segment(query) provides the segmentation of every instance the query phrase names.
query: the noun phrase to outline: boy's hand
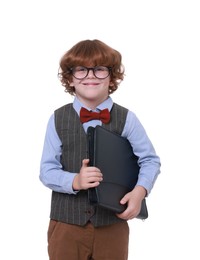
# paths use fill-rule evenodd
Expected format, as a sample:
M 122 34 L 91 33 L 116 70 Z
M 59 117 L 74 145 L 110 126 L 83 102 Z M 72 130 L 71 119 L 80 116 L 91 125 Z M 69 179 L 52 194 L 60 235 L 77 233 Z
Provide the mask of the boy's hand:
M 142 200 L 145 198 L 146 194 L 146 189 L 141 186 L 136 186 L 132 191 L 128 193 L 122 198 L 120 202 L 122 204 L 126 204 L 127 202 L 127 209 L 123 212 L 119 214 L 117 214 L 118 217 L 127 220 L 129 220 L 134 218 L 140 213 Z
M 76 190 L 85 190 L 90 188 L 97 187 L 103 179 L 103 176 L 101 172 L 98 168 L 92 166 L 88 166 L 89 160 L 90 159 L 84 159 L 82 162 L 82 166 L 80 170 L 80 173 L 75 176 L 73 183 L 73 189 Z

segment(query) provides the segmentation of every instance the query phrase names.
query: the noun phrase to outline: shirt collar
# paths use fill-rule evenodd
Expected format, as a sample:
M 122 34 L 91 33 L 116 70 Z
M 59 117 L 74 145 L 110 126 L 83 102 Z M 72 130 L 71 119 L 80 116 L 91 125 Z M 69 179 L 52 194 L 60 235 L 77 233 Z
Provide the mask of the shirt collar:
M 111 97 L 109 96 L 108 98 L 96 107 L 95 111 L 100 110 L 104 110 L 102 109 L 108 108 L 108 109 L 110 112 L 113 105 L 113 101 Z M 79 116 L 80 112 L 81 107 L 85 107 L 86 109 L 90 110 L 89 108 L 83 105 L 77 97 L 75 97 L 73 102 L 73 106 L 74 108 L 78 114 Z

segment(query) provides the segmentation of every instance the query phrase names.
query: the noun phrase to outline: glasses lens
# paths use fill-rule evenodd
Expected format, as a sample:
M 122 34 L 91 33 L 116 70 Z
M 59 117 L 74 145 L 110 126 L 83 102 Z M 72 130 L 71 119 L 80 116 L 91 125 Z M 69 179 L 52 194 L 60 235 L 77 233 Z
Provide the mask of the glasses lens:
M 80 66 L 73 68 L 72 71 L 73 76 L 78 79 L 82 79 L 86 77 L 88 73 L 88 69 L 85 67 Z
M 110 73 L 110 72 L 109 68 L 102 66 L 96 66 L 98 67 L 94 67 L 93 72 L 94 70 L 94 75 L 98 78 L 103 79 L 108 77 Z
M 109 76 L 110 72 L 110 68 L 103 66 L 98 66 L 91 68 L 84 67 L 80 66 L 76 67 L 71 70 L 74 77 L 78 79 L 84 79 L 88 74 L 90 70 L 92 70 L 96 78 L 103 79 L 107 78 Z

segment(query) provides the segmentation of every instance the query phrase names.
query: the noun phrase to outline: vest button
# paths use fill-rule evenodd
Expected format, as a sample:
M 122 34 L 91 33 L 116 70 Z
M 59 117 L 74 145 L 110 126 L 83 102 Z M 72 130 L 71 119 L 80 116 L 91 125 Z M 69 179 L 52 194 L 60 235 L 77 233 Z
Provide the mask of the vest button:
M 86 210 L 85 213 L 89 215 L 91 214 L 91 210 Z

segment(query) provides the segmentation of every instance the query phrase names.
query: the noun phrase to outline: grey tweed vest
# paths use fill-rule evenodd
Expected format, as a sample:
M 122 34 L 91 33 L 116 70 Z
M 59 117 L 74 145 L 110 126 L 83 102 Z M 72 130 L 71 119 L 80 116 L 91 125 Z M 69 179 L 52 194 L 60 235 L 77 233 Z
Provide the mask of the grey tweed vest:
M 61 193 L 53 191 L 52 193 L 50 218 L 62 222 L 71 224 L 84 225 L 89 221 L 95 226 L 100 226 L 112 224 L 123 220 L 116 217 L 115 213 L 109 210 L 96 206 L 91 206 L 88 202 L 88 194 L 87 190 L 81 190 L 76 195 L 72 194 Z M 62 142 L 62 148 L 61 163 L 64 171 L 74 172 L 79 173 L 83 159 L 88 157 L 87 136 L 83 128 L 78 115 L 74 109 L 71 103 L 60 108 L 55 111 L 55 122 L 56 130 Z M 125 124 L 127 113 L 127 109 L 115 103 L 114 102 L 111 112 L 111 121 L 107 124 L 101 125 L 104 127 L 121 135 Z

